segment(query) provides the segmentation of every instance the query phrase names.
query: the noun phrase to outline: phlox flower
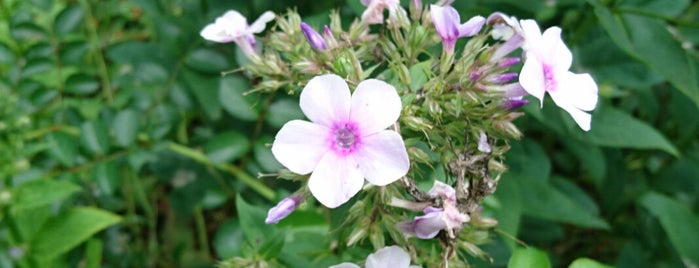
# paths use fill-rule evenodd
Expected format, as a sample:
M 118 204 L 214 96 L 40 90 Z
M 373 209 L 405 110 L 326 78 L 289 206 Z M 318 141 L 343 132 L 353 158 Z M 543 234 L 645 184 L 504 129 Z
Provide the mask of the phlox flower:
M 476 16 L 461 25 L 461 20 L 457 10 L 450 6 L 446 6 L 430 5 L 430 10 L 433 22 L 438 33 L 443 41 L 443 46 L 444 50 L 451 54 L 453 52 L 455 43 L 458 38 L 476 35 L 481 29 L 485 22 L 485 18 L 481 16 Z
M 269 11 L 264 13 L 254 22 L 248 26 L 247 19 L 238 12 L 234 10 L 229 10 L 220 17 L 217 18 L 214 23 L 209 24 L 203 28 L 200 34 L 204 39 L 215 42 L 222 43 L 235 42 L 249 59 L 257 56 L 256 47 L 256 42 L 253 34 L 263 32 L 267 23 L 275 18 L 275 14 Z
M 490 58 L 491 61 L 497 61 L 517 49 L 524 45 L 524 41 L 523 31 L 516 17 L 508 16 L 500 12 L 495 12 L 487 17 L 487 24 L 492 26 L 491 35 L 493 39 L 505 41 L 493 52 Z
M 302 32 L 313 49 L 321 50 L 325 50 L 326 48 L 326 44 L 323 38 L 320 34 L 307 24 L 305 22 L 301 22 L 300 25 Z
M 407 221 L 398 223 L 397 227 L 408 235 L 413 235 L 422 239 L 429 239 L 433 238 L 442 230 L 450 231 L 457 228 L 461 227 L 463 223 L 469 222 L 470 218 L 468 215 L 460 213 L 456 206 L 456 197 L 455 190 L 450 186 L 439 181 L 435 181 L 434 185 L 428 193 L 432 198 L 441 197 L 444 202 L 442 208 L 428 207 L 424 209 L 425 215 L 416 217 L 411 221 Z
M 272 146 L 272 153 L 281 164 L 294 173 L 301 174 L 311 173 L 308 183 L 309 190 L 318 201 L 327 207 L 334 208 L 346 202 L 362 188 L 365 179 L 374 185 L 383 186 L 393 182 L 406 174 L 409 168 L 409 161 L 405 146 L 401 137 L 397 132 L 386 129 L 397 121 L 401 111 L 401 101 L 394 87 L 380 80 L 370 79 L 360 82 L 352 95 L 346 82 L 339 76 L 331 74 L 313 77 L 304 88 L 300 95 L 300 106 L 303 112 L 310 121 L 294 120 L 286 123 L 277 134 Z
M 529 94 L 539 99 L 543 107 L 544 93 L 548 92 L 555 104 L 569 113 L 582 130 L 589 131 L 591 122 L 591 115 L 584 111 L 590 111 L 595 108 L 598 98 L 598 88 L 591 76 L 587 74 L 576 74 L 569 71 L 572 63 L 572 54 L 560 37 L 561 29 L 557 27 L 550 27 L 542 34 L 538 25 L 534 20 L 522 20 L 520 23 L 522 27 L 527 45 L 525 49 L 526 59 L 520 74 L 520 84 Z
M 378 250 L 374 253 L 370 254 L 367 258 L 365 266 L 367 268 L 420 268 L 420 266 L 410 265 L 411 260 L 409 254 L 403 249 L 397 246 L 389 246 Z M 347 262 L 340 264 L 328 267 L 330 268 L 358 268 L 361 266 L 351 263 Z

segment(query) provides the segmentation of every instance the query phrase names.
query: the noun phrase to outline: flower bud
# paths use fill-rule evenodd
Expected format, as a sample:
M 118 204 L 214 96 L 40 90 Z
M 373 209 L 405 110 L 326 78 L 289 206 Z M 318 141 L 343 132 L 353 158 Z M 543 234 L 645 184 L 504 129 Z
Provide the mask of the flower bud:
M 507 57 L 509 58 L 504 58 L 498 61 L 498 67 L 503 68 L 507 68 L 511 66 L 520 62 L 522 60 L 518 57 Z
M 300 25 L 302 31 L 312 48 L 319 50 L 324 50 L 326 49 L 326 45 L 321 35 L 312 28 L 307 24 L 305 22 L 301 22 Z
M 265 221 L 266 224 L 277 223 L 281 220 L 289 215 L 295 210 L 299 203 L 303 200 L 303 196 L 299 194 L 297 194 L 287 197 L 282 200 L 274 207 L 269 210 L 267 217 Z
M 485 132 L 481 130 L 480 133 L 478 141 L 478 145 L 477 149 L 482 152 L 486 153 L 490 153 L 491 151 L 491 147 L 489 143 L 488 142 L 488 138 Z
M 509 99 L 500 104 L 502 105 L 501 106 L 508 108 L 508 110 L 514 110 L 519 108 L 525 105 L 529 104 L 530 101 L 526 99 L 520 99 L 512 98 L 514 99 Z
M 489 79 L 490 81 L 495 83 L 504 84 L 509 82 L 513 80 L 518 77 L 518 73 L 504 73 L 502 74 L 496 76 L 496 77 Z

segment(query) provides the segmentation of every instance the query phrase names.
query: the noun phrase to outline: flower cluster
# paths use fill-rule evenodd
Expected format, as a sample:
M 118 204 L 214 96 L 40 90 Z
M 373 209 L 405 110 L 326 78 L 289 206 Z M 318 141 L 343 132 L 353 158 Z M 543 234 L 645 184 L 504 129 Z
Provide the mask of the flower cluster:
M 369 255 L 366 260 L 365 268 L 385 268 L 389 267 L 394 268 L 420 268 L 420 266 L 410 265 L 411 260 L 409 255 L 406 251 L 401 248 L 397 246 L 388 246 L 390 247 L 385 247 Z M 328 268 L 361 268 L 357 265 L 352 263 L 345 263 L 331 266 Z
M 440 261 L 452 258 L 455 247 L 469 247 L 482 241 L 471 240 L 461 243 L 463 230 L 474 232 L 494 226 L 497 221 L 479 217 L 483 199 L 495 191 L 500 174 L 506 170 L 501 160 L 508 147 L 506 141 L 522 135 L 512 121 L 523 114 L 516 110 L 536 98 L 542 106 L 547 92 L 555 104 L 570 114 L 579 127 L 587 132 L 591 127 L 591 112 L 597 103 L 597 86 L 590 75 L 571 73 L 572 53 L 562 40 L 560 27 L 551 27 L 542 32 L 534 20 L 522 20 L 497 12 L 486 17 L 476 16 L 462 22 L 459 12 L 445 0 L 423 9 L 420 0 L 411 1 L 410 17 L 397 0 L 361 0 L 366 9 L 348 28 L 343 28 L 338 12 L 330 14 L 330 24 L 322 26 L 322 34 L 302 20 L 294 11 L 276 17 L 275 26 L 259 47 L 253 34 L 262 32 L 266 23 L 274 19 L 276 15 L 265 13 L 251 25 L 237 11 L 229 11 L 201 31 L 202 37 L 215 42 L 235 42 L 252 62 L 241 67 L 245 74 L 255 78 L 254 92 L 271 92 L 283 90 L 299 97 L 299 105 L 307 120 L 291 120 L 282 126 L 271 145 L 272 155 L 288 170 L 280 176 L 302 182 L 304 187 L 269 210 L 266 224 L 277 223 L 296 209 L 309 192 L 323 207 L 334 208 L 347 204 L 351 206 L 345 221 L 354 229 L 347 238 L 347 246 L 368 237 L 378 251 L 367 258 L 366 267 L 388 267 L 385 263 L 399 263 L 398 267 L 409 267 L 409 254 L 398 246 L 384 247 L 384 227 L 394 242 L 402 245 L 411 235 L 421 239 L 440 239 L 445 249 Z M 443 169 L 443 177 L 435 179 L 425 169 Z M 386 23 L 385 30 L 373 34 L 369 25 Z M 419 186 L 431 182 L 434 186 L 424 193 Z M 441 53 L 434 53 L 430 47 L 442 45 Z M 346 263 L 332 267 L 358 267 L 354 264 Z

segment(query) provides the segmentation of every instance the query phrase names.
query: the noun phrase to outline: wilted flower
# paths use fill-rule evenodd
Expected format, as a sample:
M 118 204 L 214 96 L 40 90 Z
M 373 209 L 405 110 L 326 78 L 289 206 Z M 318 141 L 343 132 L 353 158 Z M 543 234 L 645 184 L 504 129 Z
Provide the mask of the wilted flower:
M 587 74 L 576 74 L 569 71 L 572 63 L 572 54 L 560 37 L 561 29 L 557 27 L 550 27 L 542 34 L 538 25 L 534 20 L 522 20 L 521 23 L 527 45 L 526 50 L 526 60 L 520 74 L 520 83 L 527 92 L 540 100 L 542 106 L 545 93 L 548 92 L 555 104 L 568 112 L 583 130 L 589 131 L 591 122 L 591 115 L 584 111 L 590 111 L 594 109 L 598 99 L 598 88 L 591 76 Z
M 450 231 L 460 227 L 464 223 L 470 220 L 469 216 L 458 211 L 456 204 L 456 199 L 455 190 L 450 186 L 439 181 L 435 181 L 434 185 L 428 194 L 434 198 L 439 196 L 444 200 L 442 208 L 428 207 L 424 209 L 425 215 L 416 217 L 411 221 L 400 222 L 397 227 L 408 235 L 413 235 L 422 239 L 430 239 L 436 236 L 442 230 Z
M 494 39 L 506 41 L 496 49 L 490 57 L 491 61 L 496 61 L 507 55 L 513 51 L 521 47 L 525 42 L 522 29 L 517 19 L 499 12 L 496 12 L 487 17 L 487 24 L 492 26 L 491 34 Z
M 313 49 L 324 50 L 326 49 L 326 44 L 321 35 L 307 24 L 304 22 L 300 22 L 300 26 L 304 35 Z
M 476 35 L 481 29 L 485 22 L 485 18 L 481 16 L 476 16 L 461 24 L 460 16 L 456 10 L 450 6 L 446 6 L 430 5 L 430 10 L 433 22 L 438 33 L 442 39 L 444 49 L 449 53 L 453 53 L 455 43 L 458 38 Z
M 215 22 L 204 27 L 200 33 L 203 38 L 210 41 L 222 43 L 235 42 L 248 58 L 256 57 L 256 42 L 253 34 L 262 32 L 268 22 L 275 18 L 275 14 L 269 11 L 264 13 L 252 24 L 248 26 L 247 19 L 238 12 L 234 10 L 229 10 L 222 16 L 217 18 Z
M 411 260 L 409 254 L 403 249 L 397 246 L 389 246 L 378 250 L 374 253 L 370 254 L 367 258 L 365 268 L 421 268 L 418 266 L 410 265 Z M 351 263 L 343 263 L 337 265 L 331 266 L 328 268 L 358 268 L 361 266 Z
M 490 153 L 491 151 L 491 147 L 489 143 L 488 142 L 488 138 L 486 134 L 482 129 L 479 134 L 478 144 L 477 149 L 482 152 L 486 153 Z
M 307 174 L 312 172 L 308 182 L 310 191 L 316 199 L 329 208 L 335 208 L 346 202 L 360 190 L 364 183 L 364 178 L 374 185 L 383 186 L 393 182 L 406 174 L 409 168 L 409 160 L 403 140 L 399 134 L 386 128 L 395 123 L 401 112 L 401 101 L 394 87 L 380 80 L 370 79 L 360 82 L 352 95 L 346 82 L 339 76 L 332 74 L 317 76 L 310 80 L 301 93 L 300 98 L 300 108 L 311 121 L 293 120 L 286 123 L 278 133 L 272 146 L 272 152 L 278 161 L 292 172 L 299 174 Z
M 265 222 L 266 224 L 277 223 L 281 220 L 289 215 L 296 209 L 299 204 L 303 199 L 303 196 L 299 194 L 294 195 L 290 196 L 283 199 L 274 207 L 269 210 Z

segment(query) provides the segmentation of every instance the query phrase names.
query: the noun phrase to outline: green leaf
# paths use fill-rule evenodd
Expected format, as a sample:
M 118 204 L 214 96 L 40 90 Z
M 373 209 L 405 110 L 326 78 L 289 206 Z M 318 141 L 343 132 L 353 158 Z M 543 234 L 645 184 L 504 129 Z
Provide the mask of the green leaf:
M 4 43 L 0 43 L 0 64 L 7 64 L 15 62 L 16 58 L 17 58 L 13 50 L 8 46 Z
M 613 266 L 606 265 L 598 262 L 594 260 L 587 258 L 578 258 L 570 264 L 569 268 L 613 268 Z
M 221 104 L 217 90 L 221 79 L 218 76 L 212 77 L 189 71 L 184 71 L 183 76 L 186 81 L 190 91 L 193 94 L 208 118 L 216 121 L 221 115 Z
M 88 240 L 86 248 L 85 256 L 86 260 L 85 268 L 97 268 L 101 267 L 102 262 L 102 258 L 103 244 L 101 239 L 92 239 Z
M 246 215 L 243 217 L 238 217 L 241 229 L 247 241 L 255 248 L 259 248 L 268 238 L 273 237 L 273 227 L 264 223 L 266 216 L 266 210 L 249 204 L 238 194 L 236 197 L 236 207 L 238 215 Z
M 57 16 L 54 22 L 54 31 L 58 36 L 62 36 L 71 32 L 81 25 L 83 21 L 84 15 L 82 8 L 77 4 L 73 4 L 68 6 L 61 11 Z
M 189 67 L 194 69 L 198 71 L 210 73 L 219 73 L 228 69 L 231 68 L 230 63 L 226 60 L 226 56 L 214 50 L 203 48 L 199 48 L 190 52 L 187 56 L 185 60 L 185 64 Z
M 416 91 L 421 88 L 428 81 L 429 77 L 428 77 L 431 72 L 430 69 L 431 62 L 427 61 L 426 62 L 422 62 L 412 66 L 409 70 L 411 80 L 410 87 L 412 91 Z
M 214 237 L 213 243 L 214 249 L 217 255 L 222 259 L 229 259 L 236 256 L 241 256 L 241 245 L 244 241 L 243 240 L 243 233 L 237 220 L 228 220 L 220 226 L 216 233 Z
M 96 155 L 104 155 L 109 152 L 110 139 L 109 141 L 108 129 L 104 123 L 100 119 L 95 121 L 88 121 L 83 123 L 81 127 L 81 141 L 85 148 L 93 154 Z
M 25 183 L 14 189 L 12 194 L 13 198 L 11 210 L 14 213 L 21 210 L 29 209 L 51 204 L 67 197 L 80 190 L 80 187 L 70 182 L 47 179 L 38 179 Z
M 531 216 L 552 221 L 567 223 L 579 226 L 602 229 L 608 229 L 609 225 L 602 219 L 585 208 L 585 204 L 581 204 L 577 203 L 569 196 L 555 188 L 547 181 L 543 181 L 537 178 L 517 177 L 511 176 L 507 178 L 516 182 L 520 191 L 519 195 L 521 199 L 522 211 L 525 215 Z
M 680 154 L 676 147 L 671 143 L 659 132 L 651 126 L 644 122 L 637 119 L 622 111 L 604 105 L 600 105 L 592 118 L 592 129 L 587 133 L 578 132 L 578 137 L 586 141 L 602 146 L 643 149 L 659 149 L 678 157 Z
M 94 208 L 84 207 L 82 208 L 72 208 L 47 221 L 37 233 L 34 238 L 30 243 L 29 254 L 33 257 L 39 259 L 52 259 L 65 253 L 88 239 L 98 232 L 121 221 L 120 217 L 109 212 Z
M 18 41 L 23 42 L 27 42 L 44 40 L 46 36 L 45 30 L 35 24 L 26 22 L 25 23 L 21 23 L 10 28 L 10 33 L 13 38 Z
M 99 89 L 100 85 L 99 81 L 96 77 L 87 75 L 86 74 L 78 73 L 79 74 L 74 74 L 69 77 L 66 81 L 65 87 L 65 91 L 71 93 L 79 95 L 87 95 L 91 94 L 95 92 Z
M 675 17 L 681 15 L 684 10 L 691 4 L 691 0 L 675 0 L 671 1 L 661 0 L 626 0 L 621 2 L 619 9 L 627 10 L 630 9 L 636 11 L 668 17 Z
M 244 155 L 250 147 L 249 140 L 241 134 L 237 132 L 224 132 L 212 138 L 204 147 L 205 153 L 212 162 L 217 163 L 230 162 Z
M 116 164 L 112 162 L 104 162 L 97 165 L 94 169 L 94 177 L 96 186 L 99 190 L 100 194 L 105 195 L 111 196 L 118 189 L 120 181 L 119 180 L 119 173 Z
M 299 105 L 298 101 L 287 98 L 276 101 L 270 105 L 269 110 L 265 119 L 268 124 L 276 128 L 280 128 L 286 123 L 292 120 L 297 119 L 303 119 L 304 115 Z
M 699 252 L 699 236 L 699 217 L 695 214 L 685 205 L 675 200 L 660 194 L 654 192 L 650 192 L 640 197 L 639 200 L 640 204 L 652 214 L 658 218 L 662 227 L 669 238 L 670 241 L 688 267 L 693 267 L 699 265 L 699 255 L 696 253 Z
M 112 126 L 114 132 L 114 136 L 116 141 L 120 146 L 127 147 L 132 145 L 137 135 L 138 131 L 139 122 L 140 118 L 137 112 L 131 109 L 127 109 L 122 111 L 118 113 L 114 119 Z
M 76 139 L 72 136 L 62 132 L 55 132 L 50 134 L 46 136 L 46 141 L 48 145 L 48 152 L 53 158 L 57 160 L 61 163 L 66 166 L 71 166 L 75 163 L 77 156 L 77 143 Z
M 532 247 L 526 248 L 519 248 L 514 251 L 508 263 L 507 268 L 530 268 L 534 267 L 541 268 L 551 267 L 549 259 L 546 252 L 537 249 Z
M 254 96 L 251 95 L 245 96 L 245 94 L 249 89 L 249 84 L 245 79 L 232 75 L 228 75 L 220 80 L 218 95 L 219 102 L 229 114 L 235 118 L 247 121 L 253 121 L 257 119 L 259 112 L 256 107 Z
M 511 171 L 513 173 L 532 178 L 536 178 L 542 180 L 549 178 L 551 171 L 551 162 L 541 146 L 536 142 L 526 138 L 520 141 L 514 141 L 510 142 L 511 148 L 508 153 L 507 164 Z

